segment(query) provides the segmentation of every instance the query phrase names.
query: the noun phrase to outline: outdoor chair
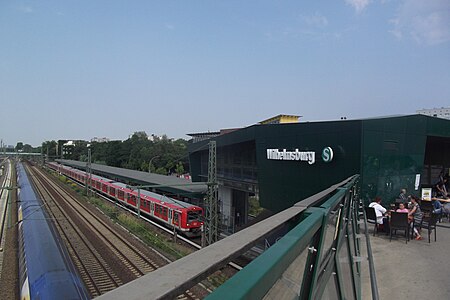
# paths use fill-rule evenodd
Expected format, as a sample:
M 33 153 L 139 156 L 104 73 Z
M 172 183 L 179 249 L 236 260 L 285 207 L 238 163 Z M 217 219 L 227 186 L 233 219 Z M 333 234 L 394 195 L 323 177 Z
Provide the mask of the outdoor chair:
M 391 212 L 390 219 L 390 242 L 392 239 L 392 233 L 397 231 L 398 230 L 403 230 L 406 240 L 406 244 L 409 240 L 409 232 L 410 226 L 408 222 L 408 214 L 406 213 L 395 212 Z
M 429 212 L 433 211 L 434 208 L 432 202 L 430 201 L 421 201 L 420 207 L 422 212 L 431 211 Z
M 439 215 L 437 214 L 432 213 L 428 216 L 423 218 L 421 223 L 420 226 L 421 230 L 423 228 L 428 230 L 428 238 L 429 244 L 431 241 L 431 232 L 434 231 L 435 243 L 437 239 L 437 235 L 436 224 L 439 218 Z
M 373 224 L 374 224 L 374 235 L 373 233 L 374 237 L 376 233 L 378 233 L 379 228 L 379 224 L 377 222 L 377 218 L 375 210 L 373 207 L 364 207 L 366 215 L 367 221 L 368 223 Z

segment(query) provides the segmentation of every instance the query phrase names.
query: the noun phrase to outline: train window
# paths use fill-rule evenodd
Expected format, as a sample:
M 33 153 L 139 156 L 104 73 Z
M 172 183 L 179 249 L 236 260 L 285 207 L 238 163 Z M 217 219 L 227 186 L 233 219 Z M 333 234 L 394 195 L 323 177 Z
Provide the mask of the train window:
M 119 190 L 118 193 L 118 197 L 123 199 L 124 197 L 124 192 L 121 190 Z
M 169 210 L 169 218 L 172 218 L 172 210 Z
M 188 215 L 188 223 L 195 222 L 193 221 L 198 221 L 200 216 L 199 212 L 193 211 L 189 211 L 187 215 Z

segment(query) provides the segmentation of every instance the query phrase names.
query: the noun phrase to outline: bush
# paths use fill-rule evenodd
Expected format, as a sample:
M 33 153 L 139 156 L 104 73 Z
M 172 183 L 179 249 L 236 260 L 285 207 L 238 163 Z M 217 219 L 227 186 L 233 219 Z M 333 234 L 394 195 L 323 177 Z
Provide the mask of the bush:
M 134 217 L 124 213 L 120 213 L 117 219 L 117 222 L 126 228 L 131 232 L 153 247 L 154 247 L 165 253 L 170 255 L 178 259 L 182 257 L 187 255 L 189 253 L 184 253 L 177 250 L 173 247 L 173 241 L 164 239 L 165 238 L 147 230 L 147 229 L 139 223 L 141 222 Z
M 259 199 L 256 197 L 249 197 L 249 214 L 256 216 L 258 216 L 264 209 L 260 207 Z

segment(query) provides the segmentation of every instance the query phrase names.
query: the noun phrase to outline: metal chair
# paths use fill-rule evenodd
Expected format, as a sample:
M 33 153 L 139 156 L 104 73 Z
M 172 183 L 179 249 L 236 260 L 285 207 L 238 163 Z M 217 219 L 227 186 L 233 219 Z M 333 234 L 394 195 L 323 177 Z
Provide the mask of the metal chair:
M 433 205 L 431 201 L 427 201 L 423 200 L 422 202 L 421 200 L 420 207 L 422 212 L 429 211 L 433 211 Z
M 439 215 L 437 214 L 431 213 L 428 218 L 424 216 L 420 225 L 420 228 L 424 228 L 428 230 L 428 238 L 429 244 L 431 241 L 431 232 L 434 231 L 435 243 L 437 239 L 437 235 L 436 224 L 439 219 Z
M 377 222 L 377 218 L 375 210 L 373 207 L 364 207 L 366 215 L 367 221 L 368 223 L 373 224 L 374 224 L 374 235 L 373 233 L 374 237 L 377 232 L 378 234 L 379 226 L 378 228 L 379 224 Z
M 392 239 L 392 232 L 398 230 L 404 230 L 405 235 L 406 239 L 406 244 L 409 240 L 409 232 L 410 226 L 408 222 L 408 214 L 406 213 L 395 212 L 391 212 L 390 219 L 390 242 Z

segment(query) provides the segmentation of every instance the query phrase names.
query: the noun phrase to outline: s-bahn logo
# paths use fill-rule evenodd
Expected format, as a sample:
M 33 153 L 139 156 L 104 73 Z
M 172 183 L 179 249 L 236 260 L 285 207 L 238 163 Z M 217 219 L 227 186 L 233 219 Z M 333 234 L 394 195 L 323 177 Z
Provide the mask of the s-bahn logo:
M 327 163 L 332 161 L 333 159 L 333 151 L 331 147 L 327 147 L 323 149 L 322 154 L 322 160 Z

